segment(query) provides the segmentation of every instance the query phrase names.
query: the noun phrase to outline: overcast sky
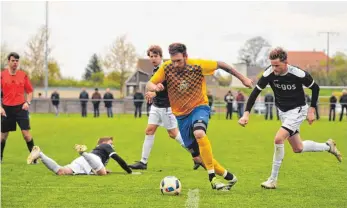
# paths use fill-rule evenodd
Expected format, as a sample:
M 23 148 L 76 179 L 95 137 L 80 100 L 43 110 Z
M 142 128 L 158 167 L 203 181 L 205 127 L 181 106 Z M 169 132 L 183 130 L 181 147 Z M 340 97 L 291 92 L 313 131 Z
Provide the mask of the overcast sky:
M 168 57 L 167 48 L 171 42 L 184 42 L 187 46 L 190 57 L 222 60 L 232 64 L 237 61 L 238 51 L 247 39 L 260 35 L 266 39 L 274 46 L 281 46 L 288 50 L 326 50 L 326 36 L 316 34 L 321 31 L 330 31 L 339 32 L 339 35 L 330 37 L 330 54 L 340 51 L 347 53 L 347 2 L 207 2 L 49 2 L 49 26 L 51 33 L 51 38 L 49 43 L 53 48 L 52 55 L 59 63 L 63 76 L 70 76 L 80 79 L 89 60 L 93 53 L 103 56 L 117 36 L 128 34 L 128 40 L 134 44 L 139 55 L 143 57 L 148 46 L 156 43 L 164 48 L 164 57 Z M 5 43 L 11 51 L 24 52 L 28 39 L 36 33 L 39 27 L 45 23 L 45 2 L 1 2 L 1 44 Z

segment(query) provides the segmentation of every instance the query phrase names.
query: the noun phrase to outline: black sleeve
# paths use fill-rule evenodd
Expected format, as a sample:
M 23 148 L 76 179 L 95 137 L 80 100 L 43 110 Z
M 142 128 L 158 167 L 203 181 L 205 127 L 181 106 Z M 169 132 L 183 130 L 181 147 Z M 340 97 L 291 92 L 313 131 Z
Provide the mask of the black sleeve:
M 314 82 L 315 83 L 312 77 L 309 73 L 305 71 L 305 75 L 302 79 L 301 77 L 302 84 L 306 87 L 309 88 L 313 87 Z
M 268 84 L 269 83 L 269 79 L 267 75 L 265 78 L 264 74 L 259 80 L 256 86 L 256 88 L 260 89 L 258 90 L 263 90 Z
M 113 154 L 115 154 L 115 150 L 113 148 L 110 144 L 100 144 L 99 147 L 100 147 L 110 156 Z
M 317 105 L 318 98 L 320 89 L 318 85 L 316 83 L 312 83 L 314 84 L 309 88 L 312 90 L 312 94 L 311 105 L 309 106 L 313 107 L 316 107 Z
M 130 174 L 131 172 L 132 174 L 132 171 L 128 166 L 126 162 L 117 154 L 115 153 L 116 154 L 112 154 L 111 158 L 113 158 L 126 172 Z
M 262 91 L 260 90 L 256 87 L 257 88 L 254 88 L 251 94 L 248 99 L 246 106 L 245 111 L 251 112 L 251 110 L 256 100 L 256 99 L 260 93 Z

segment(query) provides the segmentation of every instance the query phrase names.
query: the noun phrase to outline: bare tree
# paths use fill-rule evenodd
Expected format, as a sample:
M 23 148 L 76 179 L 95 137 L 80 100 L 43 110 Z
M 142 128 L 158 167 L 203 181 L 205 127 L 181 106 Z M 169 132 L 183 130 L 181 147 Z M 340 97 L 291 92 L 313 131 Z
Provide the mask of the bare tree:
M 24 64 L 26 69 L 30 73 L 33 80 L 39 84 L 43 84 L 44 78 L 44 66 L 45 50 L 46 32 L 46 28 L 43 26 L 38 29 L 37 34 L 30 38 L 27 44 L 27 49 L 24 54 L 25 54 L 26 61 Z M 48 56 L 50 53 L 52 48 L 48 48 Z M 50 34 L 48 32 L 48 38 L 46 39 L 49 39 Z
M 9 53 L 9 51 L 6 44 L 4 43 L 2 44 L 1 45 L 1 70 L 2 70 L 6 67 L 8 62 L 7 57 Z
M 269 42 L 262 37 L 261 36 L 257 36 L 246 41 L 246 42 L 243 47 L 239 50 L 239 59 L 241 62 L 246 63 L 247 66 L 254 65 L 263 67 L 267 65 L 268 63 L 268 59 L 267 57 L 271 46 Z
M 123 91 L 124 85 L 126 80 L 130 74 L 131 71 L 135 68 L 137 60 L 137 56 L 135 47 L 132 43 L 127 41 L 127 39 L 126 35 L 121 35 L 123 36 L 118 37 L 114 43 L 112 45 L 109 52 L 105 57 L 104 64 L 105 68 L 113 72 L 119 76 L 119 82 L 121 94 L 122 98 L 123 96 Z

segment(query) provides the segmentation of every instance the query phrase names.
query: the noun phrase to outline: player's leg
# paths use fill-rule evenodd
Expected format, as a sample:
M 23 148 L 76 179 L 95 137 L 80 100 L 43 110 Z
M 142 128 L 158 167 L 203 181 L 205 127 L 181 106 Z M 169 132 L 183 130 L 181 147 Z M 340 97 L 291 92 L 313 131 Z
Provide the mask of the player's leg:
M 319 143 L 314 141 L 308 140 L 302 141 L 299 133 L 297 133 L 292 136 L 290 136 L 288 140 L 291 145 L 293 150 L 295 153 L 314 152 L 319 152 L 326 151 L 334 155 L 340 163 L 342 160 L 342 156 L 338 149 L 337 149 L 335 141 L 331 139 L 328 140 L 324 143 Z
M 270 112 L 270 120 L 273 120 L 273 107 L 274 106 L 270 105 L 269 114 Z
M 217 175 L 221 176 L 226 180 L 228 181 L 228 185 L 224 188 L 227 190 L 230 190 L 232 186 L 234 186 L 235 185 L 237 181 L 237 177 L 233 174 L 225 169 L 222 165 L 220 165 L 218 161 L 214 159 L 213 161 L 214 165 L 214 168 Z
M 333 121 L 335 121 L 336 112 L 336 108 L 334 106 L 333 111 Z
M 130 168 L 135 169 L 147 169 L 147 165 L 151 150 L 154 144 L 155 133 L 158 127 L 161 123 L 162 122 L 160 114 L 161 109 L 156 107 L 152 105 L 150 111 L 150 113 L 148 119 L 148 124 L 145 131 L 145 137 L 143 145 L 142 150 L 141 160 L 133 164 L 129 165 Z
M 8 139 L 9 132 L 2 132 L 1 133 L 1 163 L 3 160 L 3 156 L 4 150 L 6 143 L 7 137 Z M 1 130 L 3 131 L 3 127 L 1 127 Z
M 286 127 L 281 127 L 278 131 L 275 136 L 274 143 L 274 151 L 272 169 L 271 174 L 267 181 L 263 182 L 261 185 L 262 187 L 270 189 L 275 189 L 277 185 L 277 180 L 279 172 L 280 167 L 282 163 L 284 156 L 284 141 L 289 137 L 289 133 Z
M 75 149 L 87 162 L 93 170 L 98 175 L 106 175 L 107 173 L 106 169 L 100 158 L 96 155 L 95 154 L 86 152 L 87 148 L 85 145 L 77 145 L 79 144 L 75 145 Z
M 27 163 L 30 164 L 32 164 L 34 160 L 35 161 L 40 158 L 42 162 L 47 168 L 53 172 L 58 175 L 69 175 L 73 173 L 72 170 L 61 166 L 56 162 L 52 159 L 47 156 L 42 152 L 38 146 L 34 146 L 27 159 Z
M 209 119 L 210 108 L 207 106 L 199 106 L 194 109 L 189 117 L 191 117 L 190 125 L 191 125 L 193 130 L 193 134 L 199 146 L 200 154 L 200 155 L 207 170 L 211 184 L 213 189 L 217 189 L 218 190 L 224 188 L 226 185 L 216 178 L 214 166 L 214 160 L 211 145 L 207 135 L 206 136 L 207 127 Z

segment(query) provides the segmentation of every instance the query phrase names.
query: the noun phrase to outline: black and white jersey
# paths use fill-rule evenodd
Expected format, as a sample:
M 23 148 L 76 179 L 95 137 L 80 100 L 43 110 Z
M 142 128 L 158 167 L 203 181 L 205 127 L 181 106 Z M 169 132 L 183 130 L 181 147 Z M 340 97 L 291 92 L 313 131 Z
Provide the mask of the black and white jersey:
M 110 157 L 114 154 L 116 154 L 115 150 L 113 148 L 110 144 L 101 144 L 99 145 L 93 149 L 91 153 L 92 153 L 100 157 L 104 166 L 106 166 Z
M 153 99 L 153 103 L 156 107 L 161 108 L 166 108 L 170 107 L 170 103 L 168 95 L 167 86 L 167 82 L 165 81 L 162 83 L 164 87 L 164 90 L 156 93 L 156 95 Z M 159 68 L 159 66 L 155 67 L 154 66 L 152 77 L 155 73 Z
M 288 69 L 287 73 L 282 75 L 275 75 L 271 66 L 267 68 L 258 82 L 256 86 L 259 90 L 263 89 L 269 84 L 274 92 L 275 98 L 275 104 L 280 110 L 284 112 L 298 107 L 306 105 L 305 98 L 305 94 L 303 89 L 303 85 L 309 88 L 314 85 L 314 81 L 310 74 L 303 70 L 297 67 L 291 65 L 287 65 Z

